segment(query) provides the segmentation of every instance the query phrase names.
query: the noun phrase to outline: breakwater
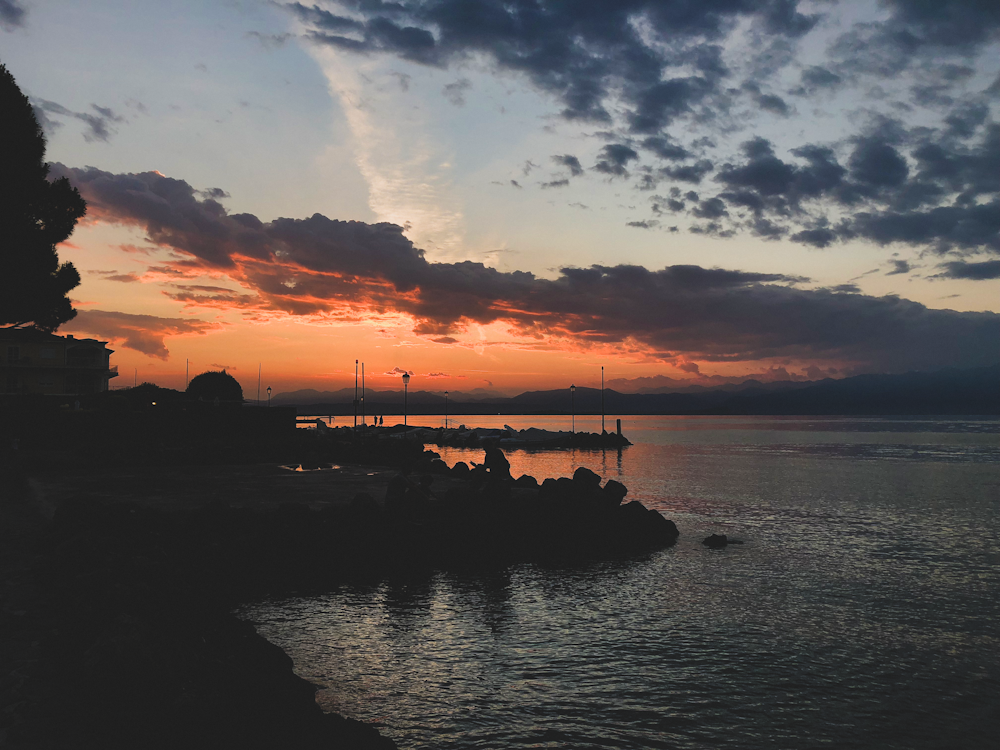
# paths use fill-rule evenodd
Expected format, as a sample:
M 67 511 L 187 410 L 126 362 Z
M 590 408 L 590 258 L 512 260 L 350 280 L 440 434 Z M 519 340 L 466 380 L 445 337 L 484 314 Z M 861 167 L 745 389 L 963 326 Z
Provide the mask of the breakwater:
M 556 558 L 571 560 L 635 554 L 676 540 L 674 524 L 637 503 L 623 503 L 627 489 L 583 469 L 572 479 L 538 481 L 505 477 L 496 455 L 482 467 L 448 467 L 428 453 L 390 481 L 386 493 L 357 492 L 349 502 L 328 503 L 319 510 L 296 501 L 294 490 L 266 507 L 238 507 L 237 497 L 221 496 L 196 508 L 151 507 L 140 500 L 109 502 L 94 494 L 63 500 L 49 523 L 32 522 L 32 588 L 36 593 L 26 615 L 38 648 L 13 701 L 18 707 L 8 719 L 6 739 L 12 747 L 208 747 L 219 748 L 310 747 L 391 748 L 395 745 L 367 725 L 320 711 L 313 699 L 314 687 L 294 675 L 288 657 L 230 614 L 237 605 L 270 597 L 329 590 L 343 581 L 377 577 L 398 569 L 491 565 L 516 560 Z

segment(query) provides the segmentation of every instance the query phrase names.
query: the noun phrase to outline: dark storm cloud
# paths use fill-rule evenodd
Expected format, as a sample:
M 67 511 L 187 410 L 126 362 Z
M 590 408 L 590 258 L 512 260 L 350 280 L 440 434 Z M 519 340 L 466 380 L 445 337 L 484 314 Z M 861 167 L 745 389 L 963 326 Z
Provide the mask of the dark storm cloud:
M 1000 279 L 1000 260 L 990 260 L 992 261 L 976 262 L 954 261 L 941 264 L 942 273 L 935 275 L 936 278 L 944 278 L 978 280 L 985 280 Z
M 254 298 L 222 288 L 179 287 L 176 298 L 194 304 L 278 310 L 295 315 L 353 310 L 403 313 L 413 317 L 416 333 L 444 340 L 473 323 L 505 322 L 523 335 L 555 337 L 581 346 L 635 344 L 656 358 L 671 359 L 680 353 L 695 359 L 734 361 L 784 357 L 840 359 L 868 369 L 891 370 L 984 364 L 997 358 L 992 345 L 1000 336 L 1000 314 L 932 310 L 908 300 L 795 288 L 804 278 L 693 266 L 670 266 L 657 271 L 630 265 L 559 268 L 556 279 L 541 279 L 524 272 L 503 272 L 476 262 L 430 263 L 396 225 L 338 221 L 316 214 L 306 219 L 279 218 L 267 223 L 249 214 L 229 214 L 216 200 L 201 197 L 188 183 L 153 173 L 117 175 L 93 169 L 70 169 L 55 163 L 51 177 L 67 176 L 80 190 L 94 219 L 142 228 L 150 241 L 183 254 L 182 271 L 220 271 L 255 294 Z M 199 332 L 181 327 L 156 329 L 133 320 L 135 331 Z M 154 341 L 139 338 L 137 343 L 162 356 Z M 129 319 L 114 319 L 123 327 Z
M 26 19 L 26 10 L 19 0 L 0 0 L 0 26 L 6 30 L 10 31 L 24 26 Z
M 62 124 L 53 117 L 68 117 L 76 119 L 84 123 L 86 128 L 83 134 L 84 139 L 89 142 L 97 141 L 106 142 L 115 131 L 113 125 L 125 122 L 125 118 L 115 113 L 112 109 L 94 104 L 90 105 L 93 112 L 75 112 L 55 102 L 39 99 L 32 99 L 32 105 L 39 116 L 40 123 L 50 132 Z

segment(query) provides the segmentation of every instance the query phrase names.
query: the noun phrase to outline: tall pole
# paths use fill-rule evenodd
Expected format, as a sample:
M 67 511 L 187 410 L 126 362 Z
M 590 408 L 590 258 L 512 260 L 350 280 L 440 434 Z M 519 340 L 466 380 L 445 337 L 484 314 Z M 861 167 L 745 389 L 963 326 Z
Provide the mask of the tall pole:
M 361 395 L 362 425 L 362 432 L 364 433 L 367 427 L 365 409 L 364 400 L 365 392 L 364 363 L 361 363 L 361 373 L 362 381 L 361 379 L 362 386 Z
M 448 398 L 449 392 L 445 390 L 444 394 L 445 400 L 445 429 L 449 428 L 448 427 Z
M 185 388 L 186 390 L 189 383 L 189 359 L 186 359 L 186 371 Z
M 355 386 L 355 397 L 353 402 L 354 410 L 354 427 L 355 433 L 357 426 L 358 404 L 358 368 L 359 360 L 356 359 Z
M 404 387 L 404 427 L 408 426 L 407 425 L 407 397 L 408 383 L 410 379 L 410 375 L 405 372 L 402 376 Z
M 572 425 L 572 434 L 575 435 L 575 392 L 576 388 L 575 384 L 570 386 L 571 396 Z
M 601 369 L 602 377 L 601 402 L 602 414 L 602 436 L 605 432 L 605 404 L 604 381 L 604 365 Z
M 261 363 L 259 363 L 258 375 L 257 394 L 256 404 L 259 408 L 260 400 L 261 375 Z
M 136 387 L 137 383 L 137 368 L 134 368 L 134 380 L 133 387 Z

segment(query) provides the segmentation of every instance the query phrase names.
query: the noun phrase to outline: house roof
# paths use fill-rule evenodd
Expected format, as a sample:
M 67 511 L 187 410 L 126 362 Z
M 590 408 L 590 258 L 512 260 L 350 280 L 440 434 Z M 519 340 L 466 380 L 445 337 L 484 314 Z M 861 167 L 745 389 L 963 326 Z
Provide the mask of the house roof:
M 107 342 L 86 338 L 76 338 L 71 335 L 61 336 L 41 331 L 35 328 L 26 327 L 24 328 L 0 328 L 0 342 L 25 343 L 54 343 L 58 342 L 62 343 L 71 342 L 91 344 L 106 346 Z

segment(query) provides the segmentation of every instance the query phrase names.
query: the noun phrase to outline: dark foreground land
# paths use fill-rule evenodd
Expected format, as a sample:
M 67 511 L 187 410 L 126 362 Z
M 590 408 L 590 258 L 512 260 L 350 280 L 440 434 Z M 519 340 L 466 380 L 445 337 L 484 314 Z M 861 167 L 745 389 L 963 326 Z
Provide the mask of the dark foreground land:
M 422 567 L 486 566 L 530 559 L 569 559 L 634 555 L 672 543 L 678 535 L 674 524 L 637 503 L 623 503 L 625 488 L 582 469 L 573 480 L 509 479 L 494 453 L 491 469 L 446 466 L 418 446 L 387 448 L 312 442 L 304 465 L 340 467 L 296 472 L 275 464 L 179 466 L 159 459 L 110 467 L 85 464 L 69 454 L 7 457 L 0 504 L 0 572 L 3 596 L 0 611 L 0 747 L 22 748 L 395 748 L 371 726 L 320 711 L 314 700 L 315 687 L 294 675 L 290 658 L 230 613 L 236 605 L 263 597 L 325 591 L 345 580 Z M 296 435 L 294 441 L 321 439 Z

